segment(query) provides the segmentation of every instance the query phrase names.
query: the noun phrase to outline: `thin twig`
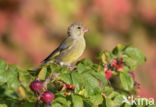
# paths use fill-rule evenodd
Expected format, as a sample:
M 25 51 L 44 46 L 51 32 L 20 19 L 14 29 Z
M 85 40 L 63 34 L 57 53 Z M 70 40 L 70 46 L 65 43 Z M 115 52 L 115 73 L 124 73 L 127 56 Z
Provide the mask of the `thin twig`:
M 56 79 L 55 78 L 56 73 L 51 73 L 49 77 L 44 81 L 43 86 L 44 88 L 48 86 L 47 85 L 52 79 Z
M 35 90 L 34 94 L 36 98 L 35 107 L 39 107 L 40 96 L 40 92 L 36 91 Z

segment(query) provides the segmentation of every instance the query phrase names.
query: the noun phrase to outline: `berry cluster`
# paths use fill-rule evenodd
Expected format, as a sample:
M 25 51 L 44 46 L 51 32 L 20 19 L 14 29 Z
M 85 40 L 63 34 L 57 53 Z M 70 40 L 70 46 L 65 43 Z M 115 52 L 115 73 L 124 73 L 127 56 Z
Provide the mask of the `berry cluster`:
M 109 80 L 112 76 L 112 72 L 115 71 L 111 69 L 119 70 L 123 68 L 124 66 L 123 58 L 119 58 L 121 59 L 114 59 L 112 63 L 110 64 L 105 65 L 104 67 L 105 77 Z M 132 77 L 134 81 L 135 80 L 135 76 L 133 72 L 129 72 L 129 73 Z
M 40 100 L 41 100 L 46 103 L 49 103 L 54 100 L 54 94 L 52 92 L 48 91 L 43 91 L 45 92 L 42 92 Z M 43 83 L 42 82 L 38 80 L 33 80 L 35 81 L 32 81 L 30 85 L 30 89 L 35 93 L 36 92 L 40 92 L 43 88 Z
M 120 60 L 115 59 L 113 62 L 113 67 L 117 69 L 122 69 L 124 67 L 123 58 L 118 59 Z
M 114 59 L 112 63 L 110 64 L 105 65 L 104 68 L 105 76 L 108 80 L 109 79 L 113 76 L 112 75 L 113 70 L 111 69 L 115 69 L 118 70 L 123 68 L 124 66 L 123 58 L 119 58 L 121 59 Z
M 38 97 L 41 99 L 38 99 L 42 101 L 46 104 L 49 104 L 53 101 L 55 97 L 53 93 L 49 91 L 47 91 L 47 90 L 41 93 L 41 92 L 43 88 L 43 83 L 39 80 L 36 80 L 32 81 L 30 85 L 30 89 L 34 92 L 35 97 L 38 98 Z M 65 90 L 69 90 L 73 91 L 75 88 L 73 84 L 72 85 L 65 83 L 63 83 Z M 64 94 L 67 96 L 70 95 L 70 92 Z

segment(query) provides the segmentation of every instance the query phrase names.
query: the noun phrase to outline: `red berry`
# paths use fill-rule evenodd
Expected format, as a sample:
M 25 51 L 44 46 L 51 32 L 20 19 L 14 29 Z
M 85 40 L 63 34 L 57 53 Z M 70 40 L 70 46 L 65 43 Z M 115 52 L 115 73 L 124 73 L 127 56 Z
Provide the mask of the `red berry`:
M 113 67 L 117 68 L 115 69 L 120 69 L 124 67 L 123 58 L 120 58 L 120 60 L 114 60 L 113 63 Z
M 35 81 L 31 82 L 30 87 L 32 91 L 38 91 L 42 90 L 43 86 L 42 82 L 38 80 L 33 80 Z
M 75 88 L 73 84 L 71 85 L 70 85 L 66 83 L 65 82 L 65 87 L 66 85 L 67 89 L 72 90 L 74 90 L 74 88 Z
M 106 70 L 105 73 L 105 77 L 108 79 L 110 79 L 112 75 L 112 71 L 110 70 Z
M 135 76 L 133 72 L 130 71 L 129 73 L 132 77 L 134 81 L 135 80 Z
M 41 100 L 44 102 L 50 102 L 54 100 L 54 98 L 55 98 L 53 93 L 49 91 L 46 91 L 42 93 Z

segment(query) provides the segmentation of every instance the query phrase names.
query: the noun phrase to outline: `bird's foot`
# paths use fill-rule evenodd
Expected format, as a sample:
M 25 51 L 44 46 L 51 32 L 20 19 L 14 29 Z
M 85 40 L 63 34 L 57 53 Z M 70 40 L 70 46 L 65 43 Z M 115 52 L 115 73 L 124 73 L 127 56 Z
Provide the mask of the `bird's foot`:
M 77 66 L 68 66 L 68 67 L 69 70 L 73 70 L 77 69 Z

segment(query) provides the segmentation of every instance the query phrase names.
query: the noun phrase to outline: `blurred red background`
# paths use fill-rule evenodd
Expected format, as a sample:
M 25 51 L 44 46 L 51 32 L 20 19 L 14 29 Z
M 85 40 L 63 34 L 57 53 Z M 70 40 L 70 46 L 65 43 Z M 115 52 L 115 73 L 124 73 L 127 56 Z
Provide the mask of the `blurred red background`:
M 79 0 L 38 0 L 1 0 L 0 3 L 0 58 L 4 59 L 10 64 L 16 64 L 22 66 L 26 68 L 32 68 L 39 65 L 42 60 L 53 50 L 57 47 L 62 40 L 66 37 L 66 32 L 67 28 L 71 23 L 79 21 L 83 23 L 86 26 L 88 26 L 90 32 L 86 34 L 87 47 L 86 51 L 81 58 L 90 58 L 94 60 L 96 54 L 101 50 L 107 49 L 111 51 L 113 47 L 119 43 L 128 44 L 132 44 L 138 48 L 142 49 L 144 54 L 147 58 L 147 62 L 143 64 L 143 67 L 139 67 L 135 73 L 138 81 L 141 85 L 141 87 L 138 91 L 140 96 L 145 97 L 154 97 L 156 100 L 156 85 L 155 81 L 156 75 L 156 34 L 156 0 L 91 0 L 85 0 L 80 2 Z

